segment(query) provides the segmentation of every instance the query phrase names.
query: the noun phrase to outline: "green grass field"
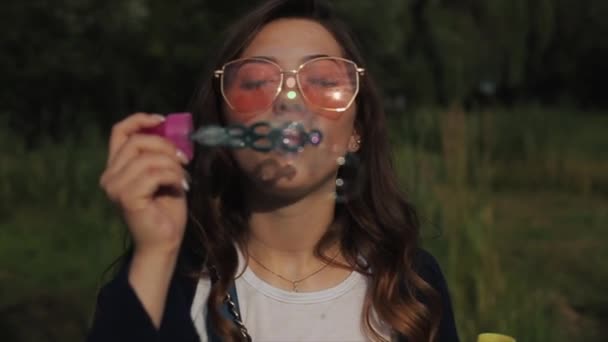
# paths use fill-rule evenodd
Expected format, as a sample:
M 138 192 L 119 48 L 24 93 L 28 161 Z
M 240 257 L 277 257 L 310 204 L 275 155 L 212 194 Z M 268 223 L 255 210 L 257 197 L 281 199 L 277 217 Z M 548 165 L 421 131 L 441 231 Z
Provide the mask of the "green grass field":
M 490 331 L 512 335 L 520 341 L 602 341 L 608 333 L 605 327 L 608 322 L 608 269 L 602 262 L 607 259 L 608 192 L 608 115 L 525 108 L 520 110 L 465 114 L 460 111 L 423 110 L 393 119 L 391 137 L 403 186 L 423 215 L 423 244 L 438 257 L 449 283 L 462 341 L 474 341 L 478 333 Z M 26 150 L 21 138 L 0 130 L 0 341 L 81 341 L 87 326 L 102 272 L 121 250 L 123 228 L 115 211 L 106 201 L 97 184 L 104 163 L 105 141 L 92 131 L 84 141 L 72 139 L 31 151 Z

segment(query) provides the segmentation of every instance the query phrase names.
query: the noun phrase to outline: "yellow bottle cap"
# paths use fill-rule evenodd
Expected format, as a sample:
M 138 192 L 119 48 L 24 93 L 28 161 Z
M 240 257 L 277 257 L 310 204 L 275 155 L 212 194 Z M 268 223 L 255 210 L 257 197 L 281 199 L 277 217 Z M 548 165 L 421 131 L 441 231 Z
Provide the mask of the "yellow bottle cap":
M 494 333 L 483 333 L 478 335 L 478 337 L 477 342 L 516 342 L 516 341 L 513 337 L 505 335 Z

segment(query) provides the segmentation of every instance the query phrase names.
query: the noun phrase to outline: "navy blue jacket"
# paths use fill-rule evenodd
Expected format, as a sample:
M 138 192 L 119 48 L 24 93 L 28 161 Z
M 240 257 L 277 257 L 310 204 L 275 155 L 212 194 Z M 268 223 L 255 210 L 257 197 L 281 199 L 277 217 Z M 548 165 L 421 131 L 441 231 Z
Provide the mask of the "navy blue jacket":
M 196 280 L 175 273 L 170 285 L 162 321 L 159 330 L 155 327 L 128 281 L 128 267 L 123 267 L 114 278 L 102 288 L 98 296 L 94 320 L 87 339 L 88 342 L 129 341 L 170 342 L 200 342 L 190 315 L 190 311 L 196 286 Z M 459 341 L 455 324 L 451 302 L 445 280 L 438 264 L 433 256 L 426 252 L 421 251 L 416 258 L 415 265 L 421 277 L 436 289 L 441 298 L 443 313 L 441 318 L 439 330 L 439 341 L 445 342 Z

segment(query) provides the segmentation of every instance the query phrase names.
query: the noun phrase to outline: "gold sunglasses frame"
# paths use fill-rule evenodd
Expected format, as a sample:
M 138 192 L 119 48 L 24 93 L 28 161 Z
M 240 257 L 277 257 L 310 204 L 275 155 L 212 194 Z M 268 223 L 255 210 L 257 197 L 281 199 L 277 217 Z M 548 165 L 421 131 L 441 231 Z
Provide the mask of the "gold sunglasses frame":
M 322 57 L 317 57 L 304 62 L 297 69 L 291 70 L 284 70 L 280 65 L 273 61 L 263 58 L 242 58 L 231 61 L 223 65 L 222 68 L 214 71 L 214 77 L 220 79 L 220 89 L 225 102 L 226 102 L 232 111 L 236 110 L 227 97 L 224 90 L 224 77 L 226 68 L 234 64 L 246 61 L 259 61 L 275 65 L 280 72 L 280 82 L 276 92 L 268 108 L 262 110 L 266 110 L 271 107 L 279 95 L 283 90 L 283 86 L 286 74 L 291 74 L 295 76 L 298 90 L 307 103 L 321 110 L 337 112 L 344 112 L 349 108 L 355 100 L 360 90 L 360 77 L 365 76 L 365 69 L 358 66 L 355 62 L 341 57 L 324 56 Z M 320 60 L 338 60 L 353 65 L 356 71 L 356 88 L 351 100 L 349 102 L 345 107 L 337 108 L 326 108 L 315 105 L 308 99 L 302 90 L 299 73 L 305 66 Z

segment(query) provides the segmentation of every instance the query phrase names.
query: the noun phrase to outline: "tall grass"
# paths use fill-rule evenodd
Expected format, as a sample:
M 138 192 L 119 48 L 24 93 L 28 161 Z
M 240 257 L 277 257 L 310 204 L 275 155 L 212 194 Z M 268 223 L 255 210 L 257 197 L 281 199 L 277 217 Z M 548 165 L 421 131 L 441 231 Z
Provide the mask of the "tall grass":
M 404 186 L 423 211 L 425 219 L 424 243 L 440 259 L 449 284 L 460 334 L 463 341 L 474 341 L 479 332 L 492 331 L 508 334 L 526 341 L 570 341 L 577 332 L 567 331 L 561 326 L 560 318 L 554 314 L 555 304 L 550 294 L 527 279 L 526 274 L 515 274 L 508 270 L 508 259 L 501 256 L 502 243 L 517 243 L 517 240 L 501 241 L 496 237 L 494 208 L 495 194 L 506 189 L 526 191 L 544 189 L 554 189 L 587 196 L 593 192 L 604 193 L 608 184 L 608 158 L 598 158 L 599 150 L 597 144 L 602 134 L 598 128 L 575 133 L 569 131 L 565 127 L 581 127 L 580 119 L 566 113 L 549 113 L 533 109 L 524 109 L 520 113 L 488 112 L 467 114 L 457 108 L 449 111 L 425 110 L 395 119 L 400 124 L 392 125 L 396 160 Z M 606 118 L 591 117 L 608 127 Z M 596 136 L 576 139 L 575 134 L 581 136 L 592 133 Z
M 83 339 L 87 321 L 102 271 L 118 253 L 120 246 L 117 242 L 121 228 L 120 222 L 112 209 L 105 200 L 98 185 L 98 178 L 103 166 L 106 142 L 99 138 L 99 134 L 91 129 L 85 140 L 69 138 L 61 144 L 48 142 L 35 150 L 26 149 L 23 139 L 4 129 L 0 130 L 0 341 L 78 341 Z M 31 329 L 31 324 L 35 324 L 37 329 Z

